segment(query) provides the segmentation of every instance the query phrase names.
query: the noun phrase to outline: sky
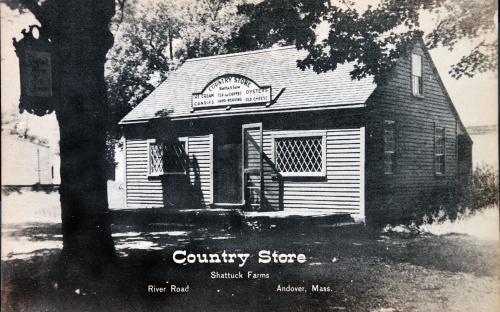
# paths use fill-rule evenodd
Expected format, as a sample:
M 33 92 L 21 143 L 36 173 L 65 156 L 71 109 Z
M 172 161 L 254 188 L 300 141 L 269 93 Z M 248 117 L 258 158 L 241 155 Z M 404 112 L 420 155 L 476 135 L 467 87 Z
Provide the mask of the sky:
M 471 47 L 469 42 L 461 42 L 452 52 L 445 48 L 432 49 L 430 53 L 444 83 L 465 126 L 490 125 L 496 125 L 498 113 L 497 96 L 498 96 L 497 83 L 497 73 L 490 73 L 478 74 L 472 78 L 465 77 L 457 80 L 448 75 L 449 67 L 458 61 Z M 18 114 L 19 88 L 19 78 L 18 63 L 12 43 L 13 36 L 20 39 L 22 29 L 38 22 L 31 14 L 20 14 L 16 11 L 11 11 L 4 3 L 0 4 L 1 14 L 1 92 L 2 115 Z M 38 117 L 24 113 L 19 116 L 22 125 L 29 128 L 30 132 L 48 140 L 51 146 L 57 146 L 59 133 L 56 119 L 54 114 L 42 117 Z M 426 22 L 431 21 L 427 16 Z

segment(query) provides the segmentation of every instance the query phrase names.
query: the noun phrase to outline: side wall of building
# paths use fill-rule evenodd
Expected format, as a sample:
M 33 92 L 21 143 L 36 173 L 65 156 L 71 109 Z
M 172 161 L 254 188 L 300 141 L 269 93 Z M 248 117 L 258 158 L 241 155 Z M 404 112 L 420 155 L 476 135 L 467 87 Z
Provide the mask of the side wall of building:
M 442 205 L 450 205 L 456 197 L 457 175 L 457 129 L 459 121 L 430 57 L 428 53 L 420 44 L 416 44 L 412 52 L 422 56 L 423 93 L 421 97 L 412 94 L 412 82 L 411 53 L 399 60 L 387 84 L 379 86 L 368 102 L 367 159 L 367 212 L 368 220 L 387 222 L 418 217 Z M 384 125 L 394 121 L 395 138 L 394 169 L 392 174 L 385 173 L 384 166 Z M 435 135 L 436 127 L 443 127 L 445 131 L 445 168 L 443 174 L 436 174 L 435 145 Z

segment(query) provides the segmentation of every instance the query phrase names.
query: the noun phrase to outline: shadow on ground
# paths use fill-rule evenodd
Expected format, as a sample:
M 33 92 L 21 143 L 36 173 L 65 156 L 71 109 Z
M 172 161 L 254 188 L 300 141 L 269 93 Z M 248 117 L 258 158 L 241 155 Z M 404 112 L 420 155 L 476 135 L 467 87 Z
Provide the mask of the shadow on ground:
M 498 296 L 498 241 L 477 241 L 467 236 L 451 234 L 443 236 L 419 235 L 404 238 L 385 236 L 374 230 L 340 220 L 291 218 L 284 220 L 262 219 L 246 220 L 232 213 L 216 217 L 193 214 L 169 217 L 122 214 L 115 215 L 113 233 L 118 259 L 100 278 L 83 275 L 59 262 L 61 237 L 59 224 L 26 224 L 3 228 L 7 242 L 24 241 L 27 245 L 46 244 L 42 249 L 13 251 L 2 258 L 2 306 L 9 311 L 279 311 L 410 311 L 475 310 L 488 311 Z M 242 268 L 234 264 L 195 264 L 181 265 L 173 262 L 172 255 L 175 250 L 185 250 L 191 253 L 219 253 L 223 251 L 248 253 L 252 256 Z M 257 263 L 259 250 L 275 250 L 285 253 L 304 253 L 308 259 L 305 263 L 270 264 Z M 211 279 L 215 271 L 222 273 L 242 273 L 243 279 Z M 278 286 L 304 287 L 304 291 L 278 292 Z M 184 287 L 189 285 L 189 293 L 170 292 L 171 285 Z M 167 292 L 155 293 L 148 292 L 148 285 L 167 288 Z M 313 285 L 330 287 L 330 291 L 313 291 Z M 257 278 L 248 277 L 248 272 L 264 274 Z

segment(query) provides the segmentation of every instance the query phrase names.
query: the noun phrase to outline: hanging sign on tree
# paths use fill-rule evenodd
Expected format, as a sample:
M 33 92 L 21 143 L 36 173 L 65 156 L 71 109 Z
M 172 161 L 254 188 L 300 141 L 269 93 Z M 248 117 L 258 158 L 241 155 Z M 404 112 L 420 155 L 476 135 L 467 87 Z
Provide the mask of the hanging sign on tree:
M 19 61 L 20 71 L 20 84 L 21 88 L 20 107 L 21 112 L 26 111 L 38 115 L 43 115 L 54 111 L 53 102 L 53 59 L 52 46 L 49 40 L 43 34 L 39 26 L 30 26 L 28 31 L 22 30 L 23 38 L 18 41 L 14 38 L 13 41 Z M 35 34 L 38 33 L 37 39 Z

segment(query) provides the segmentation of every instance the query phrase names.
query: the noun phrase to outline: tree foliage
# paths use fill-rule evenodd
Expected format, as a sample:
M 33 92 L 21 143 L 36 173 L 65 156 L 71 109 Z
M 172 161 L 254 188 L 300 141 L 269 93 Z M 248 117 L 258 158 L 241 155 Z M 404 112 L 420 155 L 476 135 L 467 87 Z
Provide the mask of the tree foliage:
M 325 0 L 313 0 L 309 1 L 297 0 L 267 0 L 257 3 L 250 3 L 239 6 L 238 14 L 247 16 L 249 20 L 238 31 L 227 45 L 232 52 L 245 51 L 272 47 L 274 45 L 288 45 L 300 42 L 315 42 L 315 28 L 321 23 L 321 19 L 328 10 Z
M 350 75 L 357 80 L 371 74 L 377 81 L 383 81 L 385 76 L 413 40 L 423 36 L 429 49 L 444 45 L 451 49 L 461 40 L 481 40 L 476 46 L 456 64 L 451 67 L 450 74 L 458 79 L 463 75 L 471 76 L 478 72 L 497 69 L 496 37 L 488 42 L 483 39 L 489 34 L 495 33 L 494 19 L 498 10 L 496 1 L 488 0 L 484 2 L 460 0 L 422 0 L 414 1 L 380 0 L 376 5 L 364 7 L 357 6 L 355 2 L 344 0 L 333 2 L 326 0 L 291 0 L 265 0 L 256 4 L 252 3 L 241 6 L 239 13 L 249 16 L 249 22 L 244 25 L 234 37 L 229 46 L 234 51 L 263 48 L 278 44 L 294 44 L 300 49 L 305 49 L 310 53 L 297 63 L 300 68 L 311 68 L 317 72 L 335 70 L 338 64 L 355 61 L 355 67 Z M 424 28 L 420 25 L 421 17 L 426 14 L 433 16 L 437 23 L 435 28 L 424 36 Z M 325 38 L 320 39 L 316 30 L 326 24 L 329 28 Z
M 475 168 L 471 178 L 466 185 L 464 185 L 459 191 L 459 197 L 460 203 L 463 207 L 468 209 L 473 212 L 474 211 L 490 207 L 498 204 L 499 198 L 499 186 L 498 173 L 491 167 L 483 164 Z
M 246 17 L 242 15 L 237 15 L 237 6 L 242 2 L 238 0 L 212 0 L 175 2 L 166 0 L 155 2 L 145 7 L 137 3 L 129 5 L 124 11 L 124 15 L 118 22 L 115 44 L 108 56 L 107 70 L 108 96 L 113 116 L 111 122 L 115 124 L 131 109 L 135 106 L 161 82 L 166 79 L 171 71 L 179 66 L 185 59 L 227 53 L 225 45 L 232 35 L 245 21 Z
M 427 42 L 429 48 L 435 48 L 441 46 L 447 47 L 452 51 L 461 40 L 466 40 L 473 41 L 474 45 L 470 52 L 466 55 L 462 56 L 460 60 L 457 64 L 453 65 L 449 73 L 455 78 L 459 78 L 463 76 L 471 77 L 478 73 L 489 71 L 496 71 L 498 64 L 498 41 L 495 18 L 498 14 L 498 2 L 494 0 L 477 1 L 455 0 L 449 0 L 443 2 L 441 7 L 434 8 L 433 13 L 440 15 L 436 27 L 426 36 Z

